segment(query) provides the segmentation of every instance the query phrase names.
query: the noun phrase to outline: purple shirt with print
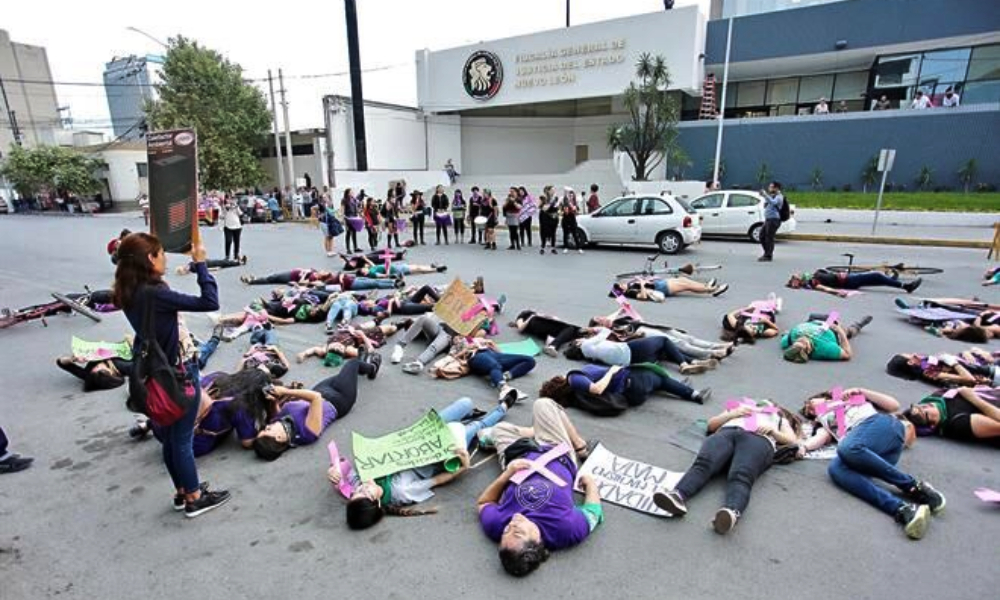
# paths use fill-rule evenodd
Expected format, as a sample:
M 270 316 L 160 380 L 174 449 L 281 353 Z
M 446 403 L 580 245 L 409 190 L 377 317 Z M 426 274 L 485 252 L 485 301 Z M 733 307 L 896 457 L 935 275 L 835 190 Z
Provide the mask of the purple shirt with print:
M 499 542 L 504 530 L 514 515 L 520 513 L 539 527 L 543 543 L 547 549 L 556 550 L 570 547 L 580 543 L 589 535 L 590 529 L 587 518 L 574 504 L 572 484 L 576 475 L 576 469 L 566 456 L 548 463 L 547 468 L 568 483 L 561 488 L 545 477 L 536 473 L 528 477 L 520 484 L 508 483 L 504 490 L 498 503 L 486 505 L 480 513 L 480 519 L 483 530 L 490 539 Z M 530 452 L 522 457 L 531 460 L 541 455 L 537 452 Z
M 293 420 L 296 429 L 291 441 L 293 446 L 301 446 L 315 443 L 318 439 L 319 435 L 312 432 L 305 426 L 310 404 L 307 400 L 293 400 L 285 403 L 275 418 L 279 420 L 287 416 Z M 322 404 L 323 413 L 321 423 L 320 434 L 336 419 L 337 415 L 335 407 L 325 400 Z

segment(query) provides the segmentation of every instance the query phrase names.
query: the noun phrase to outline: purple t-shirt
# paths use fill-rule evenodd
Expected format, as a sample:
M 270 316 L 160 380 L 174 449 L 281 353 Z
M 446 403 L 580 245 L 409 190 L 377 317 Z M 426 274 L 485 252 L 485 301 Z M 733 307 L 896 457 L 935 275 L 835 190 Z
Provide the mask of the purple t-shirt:
M 285 417 L 291 417 L 294 424 L 295 432 L 291 439 L 292 446 L 299 446 L 308 445 L 316 442 L 319 436 L 311 432 L 306 426 L 306 421 L 308 414 L 310 403 L 304 400 L 293 400 L 285 403 L 275 418 L 279 420 Z M 336 419 L 337 415 L 335 407 L 325 400 L 322 405 L 321 433 Z
M 584 392 L 589 392 L 590 385 L 597 382 L 605 376 L 610 367 L 593 364 L 587 364 L 575 370 L 581 372 L 572 374 L 566 379 L 573 390 Z M 628 368 L 622 368 L 612 378 L 606 390 L 612 393 L 623 394 L 626 386 L 626 379 L 629 373 Z
M 238 410 L 232 415 L 228 409 L 232 398 L 225 398 L 214 401 L 208 412 L 198 425 L 193 440 L 193 447 L 195 456 L 201 456 L 211 451 L 235 429 L 239 441 L 252 440 L 257 436 L 257 428 L 253 418 L 243 410 Z
M 589 523 L 585 515 L 574 503 L 572 485 L 577 471 L 567 456 L 548 463 L 547 468 L 568 483 L 562 488 L 545 477 L 536 473 L 528 477 L 520 484 L 508 483 L 504 490 L 498 503 L 486 505 L 480 513 L 480 519 L 483 530 L 490 539 L 499 542 L 503 532 L 514 514 L 520 513 L 539 527 L 544 545 L 547 549 L 556 550 L 570 547 L 583 541 L 590 533 Z M 529 451 L 523 458 L 533 460 L 542 453 Z

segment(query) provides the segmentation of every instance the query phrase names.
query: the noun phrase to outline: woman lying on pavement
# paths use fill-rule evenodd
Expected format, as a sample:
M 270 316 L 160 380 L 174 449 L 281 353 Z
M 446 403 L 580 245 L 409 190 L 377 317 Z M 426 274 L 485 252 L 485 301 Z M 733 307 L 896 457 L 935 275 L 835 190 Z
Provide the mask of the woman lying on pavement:
M 886 371 L 889 375 L 909 380 L 921 380 L 927 383 L 944 387 L 975 386 L 982 385 L 995 386 L 1000 384 L 1000 368 L 992 364 L 980 364 L 967 358 L 945 353 L 930 356 L 910 353 L 895 354 L 886 364 Z
M 890 413 L 900 410 L 898 401 L 889 395 L 862 388 L 852 388 L 842 391 L 835 400 L 831 392 L 816 394 L 805 402 L 801 413 L 819 426 L 813 436 L 800 444 L 799 456 L 832 442 L 837 444 L 837 455 L 828 466 L 828 474 L 837 486 L 893 517 L 911 539 L 921 539 L 927 530 L 931 513 L 938 514 L 946 507 L 945 497 L 928 483 L 901 471 L 896 466 L 905 447 L 911 447 L 917 437 L 912 423 Z M 873 483 L 872 478 L 877 478 L 897 488 L 906 501 Z
M 628 366 L 643 363 L 656 363 L 662 360 L 679 365 L 681 374 L 703 373 L 718 366 L 717 359 L 695 359 L 682 353 L 668 338 L 659 336 L 643 337 L 626 342 L 611 341 L 612 331 L 606 328 L 591 329 L 594 334 L 592 337 L 571 342 L 564 352 L 564 356 L 571 360 L 588 360 L 608 365 Z
M 945 337 L 958 341 L 973 343 L 986 343 L 991 339 L 1000 337 L 1000 313 L 989 310 L 983 312 L 969 322 L 958 320 L 949 321 L 939 324 L 926 326 L 925 330 L 934 335 Z
M 56 363 L 60 368 L 83 381 L 83 391 L 88 392 L 96 390 L 102 390 L 113 389 L 123 385 L 131 373 L 133 365 L 132 361 L 116 357 L 100 360 L 87 360 L 74 356 L 65 356 L 57 359 Z
M 840 361 L 851 360 L 853 355 L 849 340 L 854 337 L 873 320 L 871 316 L 866 316 L 860 321 L 844 329 L 839 321 L 829 322 L 829 315 L 810 315 L 809 321 L 792 327 L 781 339 L 784 360 L 803 364 L 809 360 Z
M 706 438 L 692 464 L 673 490 L 662 490 L 654 493 L 653 500 L 659 508 L 674 517 L 684 517 L 688 511 L 686 504 L 706 485 L 711 478 L 727 469 L 725 499 L 722 505 L 715 514 L 712 524 L 716 533 L 725 534 L 732 530 L 747 508 L 754 483 L 772 464 L 779 446 L 793 445 L 798 441 L 800 433 L 799 419 L 785 409 L 768 400 L 755 401 L 746 397 L 740 401 L 731 401 L 725 411 L 708 420 Z
M 820 269 L 813 272 L 808 272 L 793 274 L 785 285 L 793 289 L 802 289 L 818 291 L 842 297 L 850 296 L 850 292 L 861 288 L 882 286 L 903 289 L 910 294 L 919 287 L 922 282 L 922 278 L 917 278 L 906 283 L 880 272 L 855 273 L 851 274 L 831 272 L 825 269 Z
M 269 461 L 277 460 L 288 448 L 313 444 L 334 421 L 345 417 L 357 401 L 359 374 L 366 375 L 369 380 L 375 380 L 381 363 L 381 357 L 377 354 L 368 354 L 361 360 L 348 360 L 335 375 L 316 384 L 312 390 L 296 389 L 274 386 L 266 390 L 266 394 L 282 406 L 273 419 L 256 437 L 252 443 L 253 450 L 259 458 Z
M 369 321 L 357 324 L 344 324 L 329 332 L 327 343 L 307 349 L 296 356 L 298 362 L 303 362 L 310 357 L 323 358 L 324 362 L 332 366 L 339 364 L 341 360 L 362 357 L 385 345 L 386 339 L 399 331 L 409 328 L 412 324 L 412 320 L 406 319 L 390 324 L 378 324 L 373 321 Z
M 342 271 L 356 271 L 366 266 L 377 264 L 384 263 L 385 259 L 384 251 L 379 250 L 367 253 L 350 255 L 340 254 L 339 256 L 344 262 Z M 406 249 L 398 249 L 394 251 L 390 250 L 391 255 L 390 261 L 400 261 L 405 260 Z
M 242 255 L 239 260 L 233 259 L 208 259 L 204 262 L 210 271 L 247 265 L 247 255 Z M 193 273 L 190 262 L 189 264 L 178 266 L 175 270 L 175 274 L 182 276 Z
M 575 406 L 587 411 L 591 400 L 598 399 L 596 406 L 622 406 L 618 399 L 624 400 L 624 406 L 635 407 L 642 405 L 655 392 L 664 392 L 683 399 L 702 404 L 711 397 L 711 388 L 694 390 L 684 381 L 673 380 L 661 367 L 649 364 L 628 367 L 587 364 L 562 376 L 556 376 L 543 383 L 539 393 L 543 397 L 551 398 L 564 407 Z M 602 414 L 610 415 L 618 413 L 613 410 Z
M 710 359 L 714 358 L 720 360 L 731 355 L 734 350 L 734 344 L 727 342 L 718 342 L 702 339 L 692 335 L 683 330 L 670 326 L 653 324 L 638 320 L 631 316 L 623 315 L 620 311 L 606 317 L 595 317 L 591 319 L 590 326 L 606 327 L 613 330 L 621 341 L 627 341 L 636 338 L 661 336 L 667 338 L 685 355 L 695 359 Z
M 359 301 L 359 314 L 365 316 L 373 316 L 377 319 L 383 319 L 395 314 L 410 316 L 421 315 L 432 311 L 435 305 L 440 299 L 440 293 L 433 286 L 425 285 L 418 289 L 410 288 L 404 292 L 375 299 L 367 299 Z
M 915 425 L 919 436 L 939 435 L 946 438 L 969 442 L 983 441 L 995 447 L 1000 447 L 1000 388 L 992 387 L 963 387 L 952 390 L 939 390 L 910 406 L 902 415 Z
M 533 310 L 524 310 L 509 325 L 517 328 L 520 333 L 541 339 L 544 345 L 543 350 L 549 356 L 556 357 L 564 344 L 588 335 L 587 329 L 582 327 L 565 322 L 556 317 L 539 313 Z
M 777 298 L 773 294 L 767 300 L 754 302 L 749 305 L 729 312 L 724 315 L 722 321 L 723 334 L 721 339 L 752 344 L 759 338 L 773 338 L 779 334 L 780 330 L 776 323 L 776 317 L 781 308 L 781 299 Z
M 487 377 L 492 387 L 497 390 L 501 400 L 510 396 L 518 397 L 518 391 L 511 387 L 509 382 L 524 376 L 534 369 L 536 362 L 532 356 L 504 353 L 500 352 L 492 340 L 454 336 L 450 353 L 455 360 L 466 363 L 471 373 Z
M 617 282 L 613 284 L 609 297 L 613 297 L 620 294 L 628 298 L 656 302 L 663 302 L 668 297 L 684 293 L 719 296 L 726 292 L 729 288 L 728 284 L 719 284 L 716 279 L 712 279 L 708 282 L 704 283 L 685 277 L 676 277 L 667 279 L 655 278 L 634 278 L 623 283 Z
M 287 272 L 283 272 L 262 276 L 244 275 L 240 277 L 240 281 L 248 285 L 282 285 L 293 284 L 307 285 L 319 282 L 324 282 L 331 278 L 334 274 L 329 271 L 310 269 L 312 268 L 297 268 Z
M 429 500 L 434 496 L 433 488 L 449 483 L 468 471 L 470 459 L 468 450 L 478 442 L 478 433 L 501 422 L 513 405 L 502 401 L 490 412 L 478 418 L 474 418 L 476 411 L 471 399 L 462 397 L 437 413 L 445 423 L 462 423 L 464 427 L 464 446 L 456 444 L 454 452 L 460 463 L 458 470 L 448 471 L 442 462 L 403 471 L 363 482 L 345 459 L 328 469 L 328 479 L 336 486 L 340 486 L 345 479 L 348 483 L 347 488 L 350 497 L 346 507 L 347 526 L 355 530 L 366 529 L 378 523 L 384 515 L 397 516 L 414 516 L 437 513 L 436 507 L 423 510 L 405 507 Z
M 388 273 L 387 272 L 384 264 L 372 263 L 358 270 L 358 274 L 363 277 L 377 278 L 394 277 L 400 277 L 423 274 L 442 273 L 447 271 L 447 265 L 438 265 L 434 263 L 427 265 L 413 264 L 401 262 L 391 262 Z

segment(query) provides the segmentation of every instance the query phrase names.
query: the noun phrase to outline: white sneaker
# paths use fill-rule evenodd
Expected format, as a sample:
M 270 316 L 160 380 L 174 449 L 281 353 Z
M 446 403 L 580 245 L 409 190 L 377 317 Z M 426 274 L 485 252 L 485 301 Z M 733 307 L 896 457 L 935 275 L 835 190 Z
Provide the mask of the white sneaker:
M 416 360 L 403 365 L 402 370 L 407 373 L 412 374 L 419 374 L 424 368 L 424 364 L 418 360 Z
M 390 360 L 392 364 L 398 364 L 402 360 L 404 353 L 404 348 L 397 344 L 394 348 L 391 355 Z
M 582 249 L 578 249 L 578 253 L 580 254 L 584 254 L 584 250 L 581 248 Z
M 568 249 L 563 248 L 565 249 L 563 249 L 563 254 L 567 254 L 568 253 Z

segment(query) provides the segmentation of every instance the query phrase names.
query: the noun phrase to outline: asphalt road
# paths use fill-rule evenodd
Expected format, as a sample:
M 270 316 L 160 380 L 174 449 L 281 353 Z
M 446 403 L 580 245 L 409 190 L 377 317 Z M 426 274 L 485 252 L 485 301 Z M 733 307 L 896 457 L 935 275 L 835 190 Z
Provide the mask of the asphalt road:
M 231 443 L 199 461 L 201 477 L 234 492 L 230 505 L 191 521 L 170 510 L 171 487 L 154 440 L 135 444 L 124 435 L 133 418 L 124 410 L 122 390 L 83 394 L 79 382 L 55 368 L 54 357 L 69 351 L 70 335 L 115 341 L 129 329 L 119 313 L 97 324 L 76 315 L 0 331 L 0 360 L 3 366 L 0 420 L 17 451 L 37 457 L 33 469 L 0 478 L 0 599 L 230 597 L 537 598 L 919 598 L 978 599 L 996 597 L 1000 575 L 995 565 L 1000 537 L 1000 508 L 981 504 L 971 493 L 978 486 L 1000 487 L 996 451 L 925 438 L 903 456 L 902 468 L 929 480 L 948 496 L 948 508 L 921 542 L 910 541 L 888 517 L 834 487 L 819 460 L 772 468 L 757 482 L 749 511 L 728 537 L 714 535 L 708 522 L 722 500 L 722 482 L 711 483 L 692 503 L 686 520 L 664 520 L 608 505 L 605 524 L 581 546 L 558 554 L 523 582 L 503 574 L 494 547 L 478 529 L 474 500 L 498 472 L 492 461 L 436 493 L 437 516 L 389 519 L 362 533 L 347 530 L 342 503 L 325 480 L 326 444 L 297 449 L 268 465 Z M 696 246 L 673 262 L 724 263 L 719 276 L 733 287 L 719 299 L 677 297 L 661 305 L 641 304 L 638 309 L 649 320 L 681 326 L 703 337 L 717 336 L 721 313 L 777 290 L 786 298 L 780 325 L 789 326 L 812 311 L 839 310 L 847 321 L 871 313 L 875 322 L 853 343 L 858 358 L 848 363 L 796 365 L 782 361 L 775 340 L 741 348 L 717 370 L 695 379 L 714 388 L 715 398 L 706 406 L 659 398 L 618 418 L 602 419 L 571 413 L 584 436 L 599 438 L 618 454 L 675 470 L 687 468 L 698 440 L 684 433 L 698 419 L 716 414 L 725 399 L 740 396 L 770 397 L 794 409 L 812 392 L 837 385 L 870 387 L 897 395 L 905 405 L 920 398 L 928 388 L 885 376 L 882 365 L 894 351 L 958 351 L 962 344 L 929 336 L 894 315 L 891 291 L 872 290 L 848 300 L 781 287 L 789 272 L 840 262 L 839 252 L 851 251 L 864 261 L 897 260 L 946 268 L 946 274 L 927 279 L 921 293 L 930 296 L 971 296 L 1000 302 L 996 291 L 977 286 L 986 251 L 791 242 L 779 244 L 774 264 L 757 264 L 758 249 L 748 243 L 711 241 Z M 449 273 L 413 279 L 437 283 L 483 275 L 490 294 L 507 293 L 510 312 L 533 306 L 577 322 L 615 308 L 606 293 L 612 273 L 641 267 L 646 250 L 601 250 L 558 256 L 430 245 L 411 252 L 410 263 L 448 262 Z M 134 216 L 68 218 L 0 217 L 0 307 L 45 302 L 50 292 L 108 285 L 113 274 L 103 247 L 124 226 L 140 228 Z M 476 378 L 444 383 L 405 374 L 387 363 L 376 382 L 363 381 L 358 406 L 322 436 L 348 449 L 351 430 L 377 435 L 409 424 L 424 410 L 467 394 L 486 409 L 496 395 Z M 218 273 L 224 310 L 237 310 L 263 289 L 241 286 L 238 275 L 325 265 L 318 232 L 300 225 L 248 226 L 243 238 L 250 265 Z M 295 326 L 280 330 L 284 347 L 295 352 L 324 338 L 318 326 Z M 570 362 L 543 357 L 522 385 L 533 392 L 546 377 L 568 370 Z M 232 369 L 246 340 L 222 346 L 209 369 Z M 330 372 L 316 362 L 292 368 L 291 377 L 311 384 Z M 220 231 L 204 232 L 210 252 L 222 253 Z M 205 317 L 194 315 L 188 321 L 203 336 L 211 329 Z M 531 408 L 519 405 L 509 419 L 527 425 Z M 195 290 L 192 278 L 170 277 L 172 287 Z M 500 339 L 518 339 L 508 328 Z

